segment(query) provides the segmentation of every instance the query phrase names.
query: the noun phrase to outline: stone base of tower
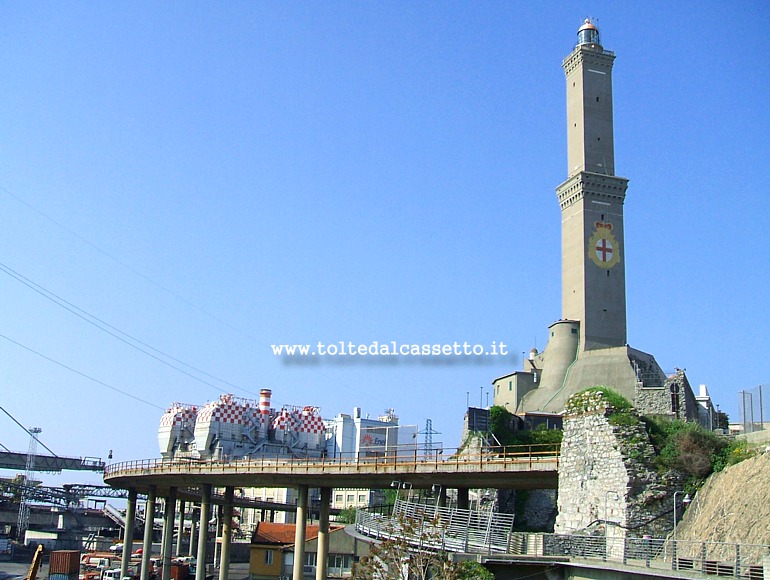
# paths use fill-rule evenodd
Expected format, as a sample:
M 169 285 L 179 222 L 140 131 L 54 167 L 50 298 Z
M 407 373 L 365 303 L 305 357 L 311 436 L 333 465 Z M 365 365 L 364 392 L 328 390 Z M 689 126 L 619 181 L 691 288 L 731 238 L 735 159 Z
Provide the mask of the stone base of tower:
M 544 353 L 533 352 L 525 362 L 525 369 L 494 380 L 495 405 L 505 406 L 517 415 L 561 414 L 569 397 L 589 387 L 604 386 L 616 391 L 630 401 L 643 414 L 665 415 L 680 418 L 697 419 L 698 413 L 690 386 L 681 370 L 668 378 L 652 355 L 627 346 L 580 350 L 578 337 L 580 322 L 562 319 L 549 326 L 550 339 Z
M 517 414 L 532 412 L 544 412 L 561 413 L 568 397 L 591 386 L 607 386 L 633 402 L 636 395 L 637 385 L 640 381 L 633 366 L 633 359 L 641 353 L 625 346 L 581 351 L 565 369 L 560 356 L 556 362 L 560 377 L 550 373 L 549 368 L 552 364 L 548 356 L 548 349 L 542 355 L 543 377 L 549 377 L 549 381 L 543 381 L 539 387 L 529 392 L 522 400 L 517 409 Z M 663 386 L 665 378 L 661 370 L 659 386 Z

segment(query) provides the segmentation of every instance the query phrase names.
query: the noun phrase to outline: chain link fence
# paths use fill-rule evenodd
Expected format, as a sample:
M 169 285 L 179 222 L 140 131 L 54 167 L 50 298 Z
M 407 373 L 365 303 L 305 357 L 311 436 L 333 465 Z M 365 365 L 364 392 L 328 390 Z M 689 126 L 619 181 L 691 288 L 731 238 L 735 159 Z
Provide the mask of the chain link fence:
M 743 428 L 743 433 L 751 433 L 770 429 L 770 384 L 764 384 L 751 389 L 746 389 L 739 392 L 739 404 L 740 422 Z

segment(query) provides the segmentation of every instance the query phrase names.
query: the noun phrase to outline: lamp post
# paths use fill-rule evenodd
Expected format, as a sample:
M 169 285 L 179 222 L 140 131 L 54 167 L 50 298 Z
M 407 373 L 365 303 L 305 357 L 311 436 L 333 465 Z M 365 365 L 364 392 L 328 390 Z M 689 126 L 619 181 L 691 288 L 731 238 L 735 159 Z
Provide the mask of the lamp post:
M 400 493 L 401 489 L 409 489 L 407 497 L 407 503 L 409 502 L 411 495 L 412 484 L 409 482 L 403 482 L 399 480 L 391 481 L 390 488 L 396 488 L 397 492 L 396 501 L 398 501 L 400 497 Z
M 691 502 L 691 499 L 689 495 L 682 491 L 675 491 L 673 497 L 673 539 L 675 543 L 677 540 L 677 495 L 685 494 L 682 500 L 683 507 Z
M 412 483 L 408 482 L 403 482 L 402 486 L 406 489 L 408 489 L 407 496 L 407 502 L 408 504 L 411 500 L 413 486 Z
M 436 496 L 436 501 L 435 508 L 437 511 L 441 499 L 442 487 L 440 484 L 436 484 L 432 485 L 432 491 Z

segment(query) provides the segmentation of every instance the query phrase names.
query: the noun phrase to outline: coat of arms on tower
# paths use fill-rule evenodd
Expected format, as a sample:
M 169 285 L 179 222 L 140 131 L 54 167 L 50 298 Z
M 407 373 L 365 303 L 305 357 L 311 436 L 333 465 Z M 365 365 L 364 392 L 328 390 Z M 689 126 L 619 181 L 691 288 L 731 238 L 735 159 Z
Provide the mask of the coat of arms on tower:
M 609 269 L 616 265 L 620 259 L 620 252 L 619 245 L 612 232 L 613 227 L 611 223 L 605 223 L 598 221 L 594 223 L 596 228 L 588 243 L 588 253 L 591 260 L 598 266 L 605 269 Z

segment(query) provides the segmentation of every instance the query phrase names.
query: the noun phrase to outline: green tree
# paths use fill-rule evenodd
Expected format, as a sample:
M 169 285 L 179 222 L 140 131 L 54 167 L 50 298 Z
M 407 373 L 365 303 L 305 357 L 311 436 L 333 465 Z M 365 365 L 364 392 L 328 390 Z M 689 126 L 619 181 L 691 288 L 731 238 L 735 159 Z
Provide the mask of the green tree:
M 494 574 L 478 562 L 472 561 L 463 561 L 458 566 L 456 580 L 494 580 L 495 578 Z
M 725 430 L 729 430 L 729 417 L 727 413 L 719 410 L 716 414 L 716 428 Z
M 559 429 L 548 429 L 545 425 L 541 425 L 537 428 L 533 430 L 518 430 L 514 429 L 514 415 L 505 408 L 501 406 L 492 406 L 490 409 L 490 429 L 498 441 L 503 445 L 553 445 L 561 443 L 562 439 L 563 431 Z
M 414 518 L 399 517 L 386 531 L 391 537 L 373 547 L 369 555 L 364 557 L 352 567 L 352 579 L 363 580 L 485 580 L 492 577 L 481 575 L 476 567 L 452 562 L 446 552 L 436 548 L 441 545 L 441 536 L 435 522 Z
M 355 523 L 356 517 L 356 508 L 351 506 L 352 507 L 343 508 L 338 516 L 337 521 L 341 523 L 350 524 Z

